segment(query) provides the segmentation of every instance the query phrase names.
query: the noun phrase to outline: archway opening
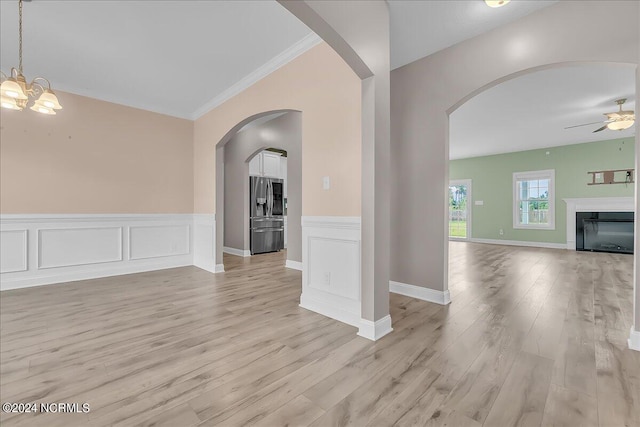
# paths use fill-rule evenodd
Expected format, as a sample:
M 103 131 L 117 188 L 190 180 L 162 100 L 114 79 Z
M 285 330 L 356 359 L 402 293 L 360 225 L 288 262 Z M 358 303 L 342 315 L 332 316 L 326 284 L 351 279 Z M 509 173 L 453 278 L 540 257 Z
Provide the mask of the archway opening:
M 633 220 L 628 219 L 634 209 L 636 125 L 620 131 L 608 125 L 618 119 L 610 114 L 620 112 L 615 100 L 626 99 L 622 111 L 637 110 L 636 89 L 636 64 L 588 63 L 563 63 L 529 69 L 499 79 L 472 92 L 449 109 L 448 161 L 447 176 L 448 181 L 467 180 L 473 183 L 473 195 L 465 202 L 472 214 L 469 243 L 450 241 L 445 247 L 448 264 L 449 289 L 453 298 L 469 293 L 491 305 L 497 293 L 506 294 L 504 284 L 518 276 L 518 295 L 532 298 L 524 312 L 546 306 L 546 297 L 557 306 L 565 305 L 556 315 L 561 319 L 568 306 L 558 296 L 558 289 L 543 294 L 542 289 L 551 290 L 553 286 L 535 266 L 545 262 L 560 275 L 585 277 L 584 262 L 606 269 L 603 257 L 613 261 L 624 280 L 612 281 L 610 289 L 599 288 L 599 283 L 577 283 L 574 294 L 591 287 L 591 293 L 612 295 L 609 301 L 629 324 L 619 325 L 622 329 L 630 329 L 632 320 L 634 259 L 628 253 L 633 251 Z M 482 268 L 484 260 L 490 260 L 494 278 L 480 277 L 471 266 Z M 448 236 L 452 219 L 450 214 L 446 222 Z M 523 315 L 520 320 L 530 322 L 534 319 Z M 579 216 L 588 211 L 586 219 Z M 539 300 L 534 298 L 537 289 Z
M 224 269 L 230 269 L 227 261 L 233 260 L 232 266 L 248 262 L 249 257 L 270 254 L 261 259 L 297 269 L 301 264 L 301 227 L 302 195 L 301 187 L 302 149 L 301 112 L 292 110 L 276 110 L 251 116 L 237 124 L 216 146 L 216 248 L 217 264 L 225 264 Z M 256 190 L 262 193 L 256 195 Z

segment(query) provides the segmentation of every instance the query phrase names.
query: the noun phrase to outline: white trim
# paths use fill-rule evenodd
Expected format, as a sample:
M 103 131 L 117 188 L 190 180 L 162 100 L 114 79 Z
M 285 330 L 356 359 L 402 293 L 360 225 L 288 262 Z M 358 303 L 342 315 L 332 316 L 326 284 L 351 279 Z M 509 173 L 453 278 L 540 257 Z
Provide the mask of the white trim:
M 242 92 L 265 77 L 277 70 L 307 51 L 323 41 L 316 33 L 311 33 L 260 67 L 244 77 L 236 83 L 205 104 L 198 108 L 191 116 L 191 120 L 196 120 L 213 109 Z
M 301 220 L 302 228 L 302 291 L 300 306 L 356 327 L 360 327 L 361 311 L 361 244 L 360 217 L 340 217 L 336 216 L 318 217 L 303 216 Z
M 478 238 L 473 238 L 469 240 L 472 243 L 477 243 L 499 245 L 511 246 L 534 247 L 538 248 L 559 249 L 567 249 L 567 245 L 563 243 L 539 242 L 524 241 L 512 240 L 488 239 Z
M 74 270 L 69 272 L 52 272 L 51 274 L 41 275 L 34 277 L 24 277 L 8 278 L 2 281 L 1 291 L 48 285 L 64 284 L 68 282 L 95 279 L 130 274 L 146 272 L 193 265 L 191 260 L 185 257 L 179 259 L 170 261 L 162 260 L 145 260 L 141 263 L 129 264 L 109 265 L 99 268 L 74 268 Z
M 566 216 L 567 249 L 572 250 L 576 250 L 576 212 L 635 212 L 635 204 L 634 197 L 603 197 L 599 198 L 568 198 L 562 199 L 567 203 Z
M 360 313 L 355 313 L 351 310 L 333 302 L 328 302 L 308 295 L 303 292 L 300 297 L 300 307 L 339 321 L 355 327 L 360 327 L 361 324 Z
M 243 257 L 250 257 L 251 255 L 251 251 L 249 250 L 244 250 L 225 246 L 224 248 L 223 246 L 223 252 L 231 255 Z
M 0 290 L 4 290 L 105 277 L 193 265 L 211 272 L 217 272 L 215 261 L 215 215 L 211 214 L 0 214 L 0 232 L 5 233 L 22 232 L 26 237 L 26 244 L 16 248 L 23 251 L 27 268 L 20 269 L 3 266 L 6 271 L 0 274 Z M 91 230 L 110 230 L 119 230 L 116 240 L 113 235 L 91 235 Z M 44 233 L 54 232 L 58 234 L 45 242 L 42 237 Z M 65 256 L 51 258 L 46 262 L 42 258 L 48 254 Z M 147 233 L 132 233 L 132 230 L 153 230 Z M 143 250 L 135 257 L 132 249 Z M 105 252 L 105 245 L 111 249 Z M 79 237 L 78 233 L 88 233 Z
M 216 264 L 215 266 L 214 273 L 223 273 L 225 272 L 224 265 L 225 264 Z
M 640 331 L 637 331 L 632 327 L 630 331 L 630 336 L 628 340 L 628 345 L 631 350 L 633 350 L 640 351 Z
M 216 273 L 216 248 L 215 239 L 216 227 L 215 214 L 194 214 L 193 217 L 193 256 L 193 265 L 199 268 L 212 273 Z
M 449 186 L 456 185 L 463 185 L 467 187 L 466 200 L 467 198 L 467 206 L 466 225 L 467 223 L 466 237 L 462 238 L 458 237 L 449 237 L 450 240 L 461 241 L 468 241 L 472 236 L 472 208 L 473 204 L 472 187 L 472 179 L 458 179 L 449 181 Z M 447 231 L 449 231 L 449 220 L 447 223 Z
M 446 305 L 451 302 L 449 290 L 444 291 L 440 291 L 424 287 L 412 285 L 394 281 L 389 281 L 389 291 L 394 293 L 399 294 L 429 302 L 430 302 L 442 305 Z
M 555 230 L 555 169 L 550 169 L 548 170 L 529 171 L 521 172 L 515 172 L 512 174 L 513 196 L 512 202 L 513 220 L 513 228 L 516 229 L 554 230 Z M 526 180 L 528 179 L 549 179 L 548 198 L 549 209 L 548 212 L 548 225 L 532 224 L 520 224 L 519 207 L 518 202 L 519 200 L 517 184 L 518 180 Z
M 285 265 L 286 268 L 288 268 L 301 271 L 303 270 L 303 266 L 302 262 L 301 262 L 290 260 L 287 259 Z
M 361 224 L 361 217 L 333 216 L 301 216 L 301 227 L 326 228 L 336 228 L 345 229 L 360 230 Z
M 16 223 L 47 223 L 51 222 L 60 223 L 62 222 L 74 224 L 80 222 L 111 222 L 134 221 L 170 221 L 183 220 L 186 218 L 190 219 L 195 216 L 203 216 L 216 218 L 214 214 L 151 214 L 0 214 L 0 223 L 4 225 Z
M 383 337 L 393 331 L 391 319 L 390 315 L 388 315 L 374 322 L 369 320 L 363 319 L 360 320 L 359 330 L 357 335 L 370 340 L 375 341 Z

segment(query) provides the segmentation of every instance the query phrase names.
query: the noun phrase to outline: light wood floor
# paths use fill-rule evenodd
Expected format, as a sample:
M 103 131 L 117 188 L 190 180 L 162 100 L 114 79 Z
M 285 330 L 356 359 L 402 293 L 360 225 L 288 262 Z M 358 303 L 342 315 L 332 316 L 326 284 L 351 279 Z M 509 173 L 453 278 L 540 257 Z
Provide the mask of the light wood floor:
M 53 414 L 23 415 L 1 414 L 2 427 L 18 425 L 53 426 L 157 425 L 178 426 L 243 425 L 384 426 L 390 425 L 505 426 L 640 426 L 640 353 L 626 349 L 632 310 L 632 256 L 459 243 L 451 243 L 451 305 L 444 307 L 392 294 L 391 305 L 394 332 L 375 343 L 356 336 L 356 329 L 298 307 L 301 272 L 285 269 L 282 253 L 248 258 L 225 257 L 226 274 L 214 275 L 192 267 L 5 292 L 0 295 L 1 347 L 1 402 L 88 402 L 92 410 L 86 414 Z

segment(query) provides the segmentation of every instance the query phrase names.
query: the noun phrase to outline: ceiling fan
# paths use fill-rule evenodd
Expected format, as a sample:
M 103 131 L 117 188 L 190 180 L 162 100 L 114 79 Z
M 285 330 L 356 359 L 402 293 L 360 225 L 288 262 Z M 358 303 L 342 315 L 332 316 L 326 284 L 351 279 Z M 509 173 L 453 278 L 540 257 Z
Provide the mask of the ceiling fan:
M 622 106 L 626 101 L 626 99 L 619 99 L 614 102 L 619 106 L 619 112 L 603 113 L 608 119 L 604 121 L 595 122 L 573 126 L 564 128 L 567 129 L 596 124 L 603 123 L 605 125 L 592 132 L 594 133 L 607 129 L 614 130 L 624 130 L 630 128 L 635 123 L 635 115 L 633 110 L 623 110 Z

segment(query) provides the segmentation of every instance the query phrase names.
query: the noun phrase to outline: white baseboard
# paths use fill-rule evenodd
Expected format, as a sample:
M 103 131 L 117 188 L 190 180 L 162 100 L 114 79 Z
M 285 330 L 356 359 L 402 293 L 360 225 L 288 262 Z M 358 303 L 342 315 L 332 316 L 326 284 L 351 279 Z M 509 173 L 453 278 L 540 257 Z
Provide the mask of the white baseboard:
M 0 290 L 5 290 L 121 275 L 193 265 L 209 271 L 215 270 L 215 215 L 185 214 L 0 214 Z
M 442 305 L 446 305 L 451 302 L 449 290 L 444 291 L 440 291 L 428 288 L 412 285 L 394 281 L 389 281 L 389 290 L 391 292 L 438 304 Z
M 360 320 L 359 330 L 357 335 L 373 341 L 375 341 L 383 337 L 393 331 L 390 314 L 374 322 L 364 319 Z
M 352 310 L 334 303 L 311 297 L 303 293 L 300 297 L 300 302 L 299 306 L 306 309 L 331 318 L 358 328 L 361 326 L 361 320 L 359 310 L 357 314 Z
M 302 262 L 295 261 L 291 260 L 286 260 L 285 267 L 288 268 L 297 270 L 301 271 L 303 270 L 303 266 Z
M 632 327 L 630 331 L 630 336 L 628 340 L 628 344 L 629 348 L 636 351 L 640 351 L 640 331 L 637 331 Z
M 232 255 L 243 257 L 250 257 L 251 255 L 251 251 L 249 250 L 244 250 L 225 246 L 224 248 L 223 246 L 223 252 Z
M 492 239 L 472 238 L 467 241 L 474 243 L 490 244 L 511 246 L 534 247 L 540 248 L 559 249 L 567 249 L 567 244 L 563 243 L 534 242 L 524 241 L 510 240 Z
M 214 273 L 221 273 L 225 272 L 224 265 L 225 264 L 216 264 L 214 271 Z

